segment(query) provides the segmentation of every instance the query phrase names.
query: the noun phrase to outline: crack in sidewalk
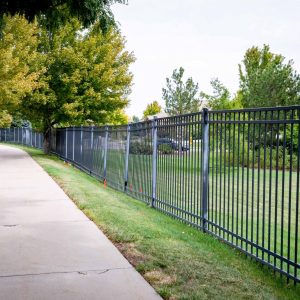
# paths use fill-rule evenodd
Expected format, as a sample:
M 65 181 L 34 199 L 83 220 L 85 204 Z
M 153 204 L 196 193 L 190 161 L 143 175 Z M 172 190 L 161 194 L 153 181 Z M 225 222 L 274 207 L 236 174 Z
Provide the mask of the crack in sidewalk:
M 12 224 L 0 224 L 0 227 L 8 227 L 25 226 L 32 225 L 47 224 L 51 224 L 56 223 L 54 224 L 67 223 L 71 223 L 88 222 L 92 223 L 93 222 L 89 219 L 85 220 L 85 219 L 81 220 L 68 220 L 54 221 L 50 221 L 34 222 L 30 223 Z
M 47 272 L 37 273 L 18 274 L 4 275 L 0 275 L 0 279 L 7 278 L 19 277 L 36 276 L 50 275 L 57 274 L 75 274 L 86 275 L 89 273 L 93 273 L 100 274 L 98 275 L 104 274 L 110 271 L 121 270 L 128 270 L 133 269 L 132 265 L 131 267 L 127 267 L 111 268 L 102 269 L 86 270 L 66 271 Z

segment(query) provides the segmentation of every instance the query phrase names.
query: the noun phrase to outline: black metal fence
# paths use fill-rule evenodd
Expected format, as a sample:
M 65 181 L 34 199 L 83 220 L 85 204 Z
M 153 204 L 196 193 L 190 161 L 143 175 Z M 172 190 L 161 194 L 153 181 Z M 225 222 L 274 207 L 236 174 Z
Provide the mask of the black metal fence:
M 51 151 L 111 186 L 147 203 L 153 207 L 213 235 L 240 250 L 295 282 L 300 282 L 299 199 L 300 179 L 300 106 L 289 107 L 215 111 L 204 110 L 198 113 L 158 119 L 121 126 L 59 128 L 51 132 Z M 4 141 L 2 129 L 1 140 Z
M 40 133 L 35 131 L 30 128 L 19 127 L 16 127 L 12 128 L 0 128 L 0 141 L 5 142 L 11 142 L 34 147 L 41 149 L 43 148 L 43 135 Z

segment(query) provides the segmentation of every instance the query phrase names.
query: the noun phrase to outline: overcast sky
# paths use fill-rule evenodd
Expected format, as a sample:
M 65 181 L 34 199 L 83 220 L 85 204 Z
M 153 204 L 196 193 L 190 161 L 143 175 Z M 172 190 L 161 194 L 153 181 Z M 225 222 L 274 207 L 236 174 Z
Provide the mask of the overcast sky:
M 234 94 L 238 87 L 238 65 L 241 61 L 246 50 L 253 45 L 261 46 L 269 43 L 272 52 L 284 55 L 287 60 L 293 59 L 295 68 L 300 72 L 300 0 L 226 0 L 128 0 L 128 5 L 115 4 L 112 8 L 116 19 L 120 24 L 122 34 L 127 38 L 127 49 L 134 52 L 137 60 L 131 68 L 134 75 L 134 83 L 130 97 L 131 103 L 127 111 L 130 116 L 135 115 L 141 116 L 147 104 L 155 100 L 164 105 L 162 98 L 162 89 L 165 85 L 166 77 L 170 77 L 174 69 L 182 66 L 185 70 L 186 77 L 193 77 L 194 81 L 198 82 L 200 90 L 210 92 L 210 80 L 215 77 L 219 78 L 230 90 Z

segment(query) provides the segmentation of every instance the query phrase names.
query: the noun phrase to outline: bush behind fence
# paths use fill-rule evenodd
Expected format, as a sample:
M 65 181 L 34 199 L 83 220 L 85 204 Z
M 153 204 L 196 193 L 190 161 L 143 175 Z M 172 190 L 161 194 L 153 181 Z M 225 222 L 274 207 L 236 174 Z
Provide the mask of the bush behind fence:
M 158 119 L 121 126 L 83 127 L 55 128 L 51 133 L 51 151 L 113 187 L 149 204 L 159 210 L 215 236 L 296 282 L 300 282 L 299 225 L 300 143 L 300 106 L 288 107 L 218 111 L 204 111 L 198 113 Z M 42 148 L 42 136 L 30 129 L 1 129 L 0 140 L 19 143 Z

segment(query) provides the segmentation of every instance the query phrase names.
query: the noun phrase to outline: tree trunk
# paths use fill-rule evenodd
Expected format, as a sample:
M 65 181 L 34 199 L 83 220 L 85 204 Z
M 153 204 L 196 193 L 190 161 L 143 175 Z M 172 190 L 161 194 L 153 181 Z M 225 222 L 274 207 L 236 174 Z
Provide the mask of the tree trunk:
M 44 152 L 45 154 L 49 154 L 50 152 L 50 135 L 51 129 L 49 128 L 45 130 L 44 133 Z

